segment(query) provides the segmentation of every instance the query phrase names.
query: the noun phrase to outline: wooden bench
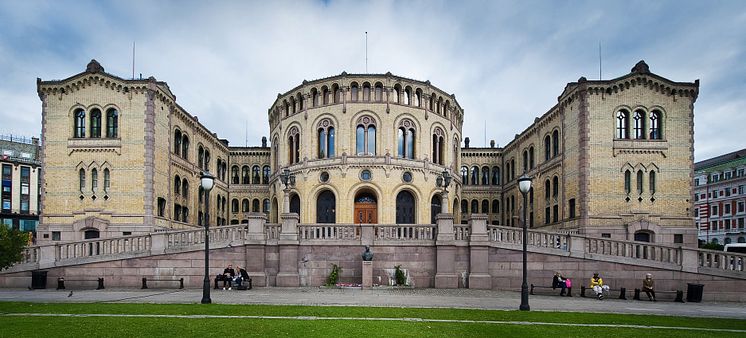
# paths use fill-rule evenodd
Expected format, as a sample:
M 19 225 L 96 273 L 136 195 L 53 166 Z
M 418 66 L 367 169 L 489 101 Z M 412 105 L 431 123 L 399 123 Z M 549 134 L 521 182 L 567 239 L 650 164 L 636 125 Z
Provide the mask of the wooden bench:
M 613 289 L 609 289 L 608 291 L 610 295 L 613 292 L 619 291 L 620 293 L 618 299 L 627 300 L 626 295 L 626 288 L 621 288 L 617 290 Z M 581 297 L 587 297 L 586 294 L 586 290 L 590 289 L 591 290 L 590 288 L 586 288 L 585 286 L 581 286 Z
M 535 296 L 534 289 L 550 289 L 555 290 L 558 288 L 553 288 L 550 286 L 542 286 L 531 284 L 530 289 L 530 294 Z M 566 296 L 568 297 L 572 297 L 572 292 L 571 294 L 572 289 L 571 286 L 570 288 L 566 288 L 567 293 Z M 561 288 L 559 288 L 560 290 L 561 293 Z
M 150 281 L 161 282 L 179 282 L 179 289 L 183 289 L 184 287 L 184 280 L 183 278 L 177 279 L 179 280 L 173 279 L 161 279 L 151 278 Z M 142 285 L 141 289 L 148 289 L 147 283 L 148 279 L 148 278 L 143 277 L 142 280 Z
M 66 279 L 63 277 L 59 277 L 57 281 L 58 282 L 57 286 L 57 290 L 66 289 L 65 282 L 98 282 L 96 290 L 100 290 L 105 288 L 104 285 L 104 278 L 90 279 Z
M 656 295 L 661 294 L 674 294 L 675 296 L 674 302 L 677 302 L 684 303 L 683 296 L 683 291 L 681 290 L 677 290 L 663 291 L 655 290 Z M 642 290 L 638 288 L 637 288 L 635 289 L 634 290 L 634 294 L 633 299 L 636 300 L 641 300 L 641 296 Z M 658 297 L 656 297 L 656 301 Z
M 251 290 L 252 288 L 252 279 L 249 277 L 248 279 L 244 279 L 242 282 L 241 286 L 235 285 L 230 277 L 226 278 L 223 274 L 216 275 L 214 279 L 214 289 L 217 290 L 219 289 L 218 282 L 222 281 L 226 281 L 226 282 L 230 280 L 230 285 L 238 290 Z

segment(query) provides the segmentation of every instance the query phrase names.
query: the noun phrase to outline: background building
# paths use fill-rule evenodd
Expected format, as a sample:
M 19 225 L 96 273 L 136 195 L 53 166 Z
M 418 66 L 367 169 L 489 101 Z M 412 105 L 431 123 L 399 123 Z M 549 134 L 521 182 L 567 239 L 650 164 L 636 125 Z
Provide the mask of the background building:
M 746 215 L 746 149 L 737 151 L 695 163 L 694 187 L 695 215 L 696 223 L 699 230 L 699 240 L 703 242 L 710 242 L 718 244 L 741 243 L 746 243 L 746 230 L 743 225 Z
M 455 97 L 429 83 L 388 74 L 343 74 L 304 83 L 278 96 L 268 111 L 270 145 L 263 139 L 261 147 L 230 147 L 177 104 L 167 84 L 154 79 L 127 80 L 108 74 L 94 59 L 85 71 L 62 81 L 38 81 L 43 116 L 44 212 L 40 229 L 43 239 L 60 240 L 117 236 L 204 224 L 207 200 L 199 187 L 199 173 L 204 169 L 216 174 L 216 185 L 209 197 L 210 225 L 247 223 L 251 213 L 265 213 L 269 223 L 278 223 L 282 212 L 285 187 L 278 176 L 285 167 L 296 176 L 295 184 L 289 188 L 288 210 L 299 214 L 301 223 L 336 223 L 433 224 L 444 202 L 459 223 L 465 223 L 474 214 L 487 214 L 490 224 L 517 226 L 522 202 L 516 183 L 521 174 L 532 176 L 534 185 L 527 201 L 530 227 L 565 231 L 615 239 L 696 245 L 696 231 L 692 215 L 693 139 L 693 107 L 700 83 L 677 83 L 653 74 L 642 60 L 626 75 L 610 80 L 591 81 L 584 78 L 568 84 L 552 107 L 504 147 L 472 148 L 462 134 L 464 112 Z M 435 179 L 446 170 L 454 177 L 447 199 L 443 201 Z
M 0 221 L 3 225 L 35 234 L 39 217 L 39 177 L 41 169 L 41 164 L 38 158 L 40 147 L 38 137 L 30 139 L 8 135 L 0 135 L 0 166 L 2 178 Z

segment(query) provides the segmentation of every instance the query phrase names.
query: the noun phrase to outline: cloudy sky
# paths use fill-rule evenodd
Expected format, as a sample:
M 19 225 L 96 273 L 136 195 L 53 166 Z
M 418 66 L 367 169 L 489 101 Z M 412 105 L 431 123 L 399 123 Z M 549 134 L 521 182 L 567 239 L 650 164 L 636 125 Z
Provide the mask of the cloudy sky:
M 700 95 L 695 107 L 695 161 L 746 147 L 743 131 L 746 119 L 746 1 L 384 1 L 108 1 L 0 1 L 0 103 L 0 134 L 34 136 L 40 133 L 41 105 L 35 90 L 35 79 L 60 79 L 82 72 L 90 59 L 96 58 L 108 72 L 124 78 L 132 77 L 132 43 L 136 42 L 136 74 L 168 82 L 180 104 L 220 137 L 229 139 L 232 145 L 245 145 L 248 130 L 248 145 L 259 145 L 261 137 L 268 134 L 267 111 L 278 93 L 287 91 L 304 81 L 342 73 L 365 73 L 365 32 L 368 31 L 368 72 L 390 73 L 427 81 L 456 96 L 465 113 L 464 136 L 470 136 L 473 145 L 482 146 L 492 138 L 502 146 L 554 105 L 565 84 L 581 77 L 599 78 L 599 41 L 602 46 L 604 80 L 626 74 L 637 61 L 644 59 L 655 73 L 676 81 L 701 80 Z

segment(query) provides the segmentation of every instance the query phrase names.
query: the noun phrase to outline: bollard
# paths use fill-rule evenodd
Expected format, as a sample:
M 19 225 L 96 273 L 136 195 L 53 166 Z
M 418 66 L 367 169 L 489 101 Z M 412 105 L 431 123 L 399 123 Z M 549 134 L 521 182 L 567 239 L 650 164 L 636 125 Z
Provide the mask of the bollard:
M 641 291 L 639 288 L 636 288 L 635 287 L 634 292 L 633 300 L 637 300 L 640 301 Z
M 534 284 L 531 284 L 530 287 L 530 295 L 534 295 Z
M 184 287 L 184 278 L 180 278 L 180 285 L 179 289 L 183 289 Z
M 58 282 L 57 289 L 58 290 L 65 289 L 65 282 L 64 277 L 59 277 L 57 281 Z
M 674 301 L 676 302 L 683 303 L 684 303 L 683 296 L 683 291 L 681 290 L 677 290 L 676 293 L 676 297 Z
M 142 280 L 142 285 L 141 289 L 148 289 L 147 284 L 147 278 L 143 277 Z
M 583 297 L 586 297 L 586 288 L 585 286 L 581 286 L 581 295 L 579 296 Z
M 620 288 L 620 294 L 619 299 L 623 300 L 627 300 L 626 295 L 626 288 L 622 288 L 624 287 Z
M 104 284 L 104 278 L 98 278 L 98 283 L 97 290 L 105 289 Z

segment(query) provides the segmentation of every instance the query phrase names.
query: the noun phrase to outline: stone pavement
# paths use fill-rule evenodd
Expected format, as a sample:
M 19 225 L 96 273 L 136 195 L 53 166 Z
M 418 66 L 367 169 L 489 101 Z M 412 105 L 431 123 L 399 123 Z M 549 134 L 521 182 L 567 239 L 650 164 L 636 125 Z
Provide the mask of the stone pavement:
M 520 303 L 520 292 L 461 289 L 401 289 L 385 287 L 362 290 L 358 288 L 337 289 L 321 288 L 280 288 L 266 287 L 246 291 L 228 290 L 211 290 L 211 301 L 216 304 L 263 304 L 288 305 L 368 306 L 395 307 L 454 308 L 517 310 Z M 746 305 L 739 303 L 676 303 L 669 301 L 652 302 L 648 301 L 619 300 L 612 297 L 602 301 L 592 298 L 581 298 L 576 293 L 575 297 L 570 298 L 551 295 L 536 295 L 530 296 L 531 311 L 558 311 L 666 315 L 700 317 L 716 317 L 746 319 Z M 71 290 L 53 290 L 0 289 L 0 301 L 47 302 L 114 302 L 137 303 L 199 303 L 202 296 L 202 289 L 151 289 L 145 290 L 135 289 L 73 290 L 72 296 L 68 297 Z M 630 300 L 632 295 L 628 294 Z

